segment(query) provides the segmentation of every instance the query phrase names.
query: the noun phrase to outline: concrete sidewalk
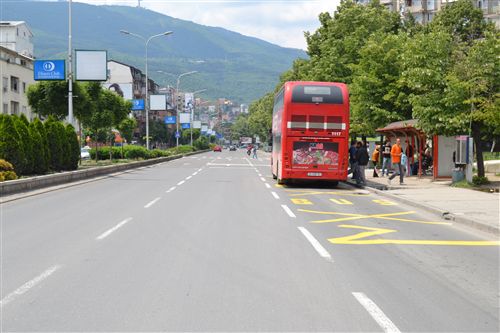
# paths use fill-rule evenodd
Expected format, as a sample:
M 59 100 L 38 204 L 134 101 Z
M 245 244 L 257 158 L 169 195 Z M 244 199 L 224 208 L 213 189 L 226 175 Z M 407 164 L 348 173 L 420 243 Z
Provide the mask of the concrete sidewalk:
M 500 235 L 499 209 L 500 197 L 499 193 L 490 193 L 469 189 L 451 187 L 451 180 L 441 181 L 432 181 L 432 177 L 424 177 L 420 178 L 413 176 L 404 178 L 405 185 L 399 185 L 399 176 L 393 179 L 392 186 L 388 184 L 387 177 L 373 178 L 373 169 L 366 170 L 367 188 L 382 195 L 389 197 L 426 210 L 439 215 L 445 219 L 454 221 L 490 233 Z

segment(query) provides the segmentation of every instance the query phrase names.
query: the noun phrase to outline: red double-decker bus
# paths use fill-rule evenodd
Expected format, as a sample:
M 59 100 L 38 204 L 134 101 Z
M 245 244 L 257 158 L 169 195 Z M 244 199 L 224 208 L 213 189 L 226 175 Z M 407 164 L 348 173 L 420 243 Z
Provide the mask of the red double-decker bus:
M 341 180 L 346 180 L 348 165 L 349 115 L 349 99 L 347 87 L 344 83 L 322 82 L 286 82 L 280 91 L 276 94 L 273 111 L 272 136 L 272 175 L 281 184 L 293 179 L 318 179 L 331 181 L 334 185 Z

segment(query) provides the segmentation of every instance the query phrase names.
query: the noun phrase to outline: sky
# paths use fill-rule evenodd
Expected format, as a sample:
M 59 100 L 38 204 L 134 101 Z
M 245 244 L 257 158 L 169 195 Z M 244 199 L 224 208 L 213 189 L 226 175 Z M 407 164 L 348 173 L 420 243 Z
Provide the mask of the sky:
M 173 17 L 190 21 L 200 24 L 225 28 L 245 35 L 259 38 L 284 47 L 307 49 L 307 44 L 303 35 L 304 31 L 314 32 L 320 25 L 318 15 L 322 12 L 333 12 L 341 0 L 141 0 L 142 7 Z M 101 4 L 137 6 L 139 0 L 73 0 L 73 1 L 99 5 Z

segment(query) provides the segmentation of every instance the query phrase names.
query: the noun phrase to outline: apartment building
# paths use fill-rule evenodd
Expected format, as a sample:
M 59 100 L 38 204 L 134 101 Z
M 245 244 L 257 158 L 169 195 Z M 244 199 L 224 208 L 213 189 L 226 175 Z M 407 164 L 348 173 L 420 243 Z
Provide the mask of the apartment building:
M 34 78 L 34 72 L 33 45 L 31 41 L 33 36 L 27 24 L 19 21 L 13 22 L 0 21 L 0 75 L 1 79 L 0 102 L 0 112 L 4 114 L 25 114 L 30 120 L 34 118 L 29 106 L 26 93 L 29 86 L 35 83 Z

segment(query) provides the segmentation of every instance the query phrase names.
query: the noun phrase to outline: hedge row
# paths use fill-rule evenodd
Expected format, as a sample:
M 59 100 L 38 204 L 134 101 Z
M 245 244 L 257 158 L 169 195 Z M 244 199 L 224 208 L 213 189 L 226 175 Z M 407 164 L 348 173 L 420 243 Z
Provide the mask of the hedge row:
M 19 175 L 44 174 L 50 171 L 54 171 L 73 170 L 77 169 L 80 156 L 80 150 L 78 140 L 74 128 L 70 125 L 66 125 L 50 117 L 43 124 L 38 118 L 30 123 L 27 118 L 23 115 L 19 117 L 14 115 L 0 115 L 0 159 L 4 159 L 12 164 L 15 172 Z
M 192 152 L 196 150 L 193 146 L 182 146 L 171 148 L 164 150 L 156 149 L 148 151 L 145 147 L 139 146 L 129 145 L 123 147 L 123 151 L 121 147 L 102 147 L 98 148 L 97 153 L 98 160 L 106 160 L 110 158 L 110 155 L 114 159 L 119 159 L 123 158 L 128 159 L 148 159 L 162 157 L 166 157 L 178 154 L 182 154 Z M 92 148 L 90 151 L 91 160 L 96 158 L 96 149 Z

